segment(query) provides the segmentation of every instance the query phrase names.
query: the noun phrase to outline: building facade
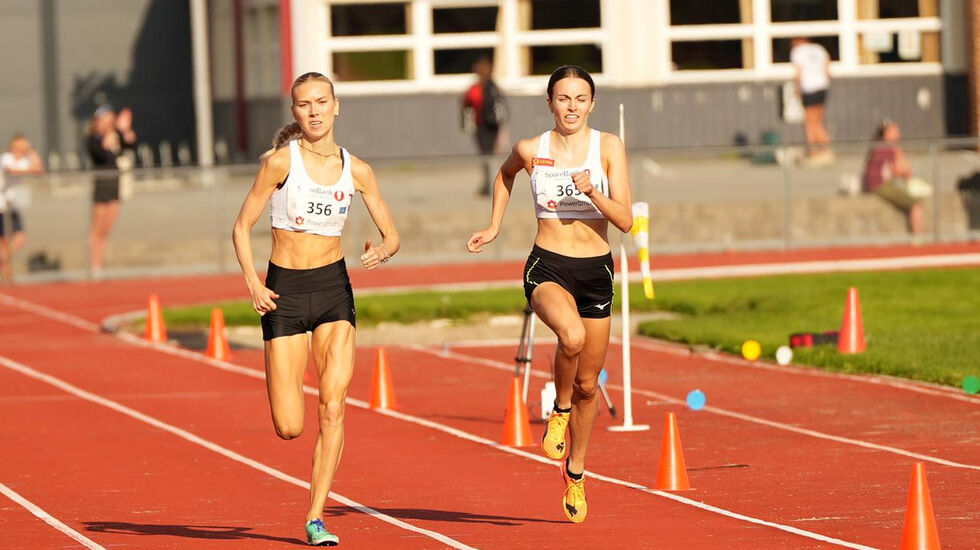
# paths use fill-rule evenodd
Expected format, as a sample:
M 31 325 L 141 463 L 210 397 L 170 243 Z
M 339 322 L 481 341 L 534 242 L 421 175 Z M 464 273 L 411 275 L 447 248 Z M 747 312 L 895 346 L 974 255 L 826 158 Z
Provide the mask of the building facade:
M 494 59 L 496 80 L 507 94 L 513 115 L 510 132 L 513 137 L 526 136 L 549 124 L 542 98 L 547 75 L 561 63 L 578 63 L 593 72 L 599 89 L 596 127 L 615 129 L 616 103 L 626 105 L 631 147 L 685 147 L 732 144 L 738 139 L 756 143 L 763 132 L 778 132 L 784 141 L 802 141 L 802 127 L 784 112 L 785 86 L 793 77 L 788 45 L 794 36 L 806 36 L 824 46 L 831 55 L 834 82 L 828 109 L 828 123 L 835 140 L 868 139 L 876 122 L 886 116 L 900 121 L 907 137 L 925 138 L 969 132 L 967 25 L 967 0 L 240 0 L 212 0 L 215 67 L 215 101 L 220 136 L 242 128 L 237 146 L 255 156 L 288 113 L 283 105 L 292 77 L 312 69 L 333 76 L 343 106 L 337 129 L 342 140 L 368 156 L 417 156 L 470 153 L 473 147 L 459 129 L 458 96 L 474 79 L 469 73 L 472 62 L 485 55 Z M 240 47 L 228 49 L 229 41 L 217 37 L 238 34 Z
M 635 148 L 731 145 L 740 137 L 754 144 L 764 132 L 779 132 L 784 142 L 802 141 L 802 128 L 785 111 L 785 86 L 794 74 L 788 62 L 789 40 L 802 34 L 824 45 L 833 57 L 828 122 L 835 141 L 868 139 L 876 122 L 885 115 L 900 122 L 907 137 L 927 138 L 976 132 L 977 85 L 972 84 L 978 0 L 206 0 L 215 143 L 232 158 L 252 161 L 267 147 L 273 131 L 289 120 L 288 86 L 296 75 L 313 69 L 333 76 L 342 105 L 337 138 L 366 157 L 408 157 L 473 153 L 471 138 L 460 130 L 459 99 L 472 80 L 471 63 L 484 55 L 494 59 L 496 80 L 507 95 L 511 116 L 508 132 L 512 139 L 539 132 L 551 122 L 543 100 L 546 77 L 557 64 L 574 63 L 593 71 L 599 90 L 594 126 L 615 131 L 619 103 L 625 104 L 629 145 Z M 133 107 L 140 136 L 160 157 L 159 144 L 195 146 L 190 18 L 187 0 L 7 0 L 0 4 L 0 46 L 5 52 L 0 90 L 0 140 L 16 131 L 27 133 L 44 154 L 78 153 L 87 118 L 99 103 Z

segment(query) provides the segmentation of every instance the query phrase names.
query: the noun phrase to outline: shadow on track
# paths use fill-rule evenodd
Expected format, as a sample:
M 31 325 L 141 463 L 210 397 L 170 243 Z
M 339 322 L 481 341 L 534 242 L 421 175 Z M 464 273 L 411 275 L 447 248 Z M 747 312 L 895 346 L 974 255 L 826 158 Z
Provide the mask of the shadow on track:
M 110 533 L 136 535 L 170 536 L 199 539 L 220 540 L 244 540 L 249 539 L 262 540 L 306 546 L 305 542 L 296 538 L 286 538 L 248 532 L 252 529 L 248 527 L 187 525 L 149 524 L 139 524 L 123 522 L 84 522 L 88 531 L 103 533 Z
M 484 523 L 501 526 L 518 526 L 528 523 L 569 523 L 564 521 L 535 518 L 526 518 L 499 516 L 442 510 L 413 509 L 405 508 L 373 508 L 379 512 L 403 520 L 426 520 L 446 522 L 473 523 Z M 356 512 L 348 507 L 334 506 L 324 509 L 325 517 L 335 517 Z

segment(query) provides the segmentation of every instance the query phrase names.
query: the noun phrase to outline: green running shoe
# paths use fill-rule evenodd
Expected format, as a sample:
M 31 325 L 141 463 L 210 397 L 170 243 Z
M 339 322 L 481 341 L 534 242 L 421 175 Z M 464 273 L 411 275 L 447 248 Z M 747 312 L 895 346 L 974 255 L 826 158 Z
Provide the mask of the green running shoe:
M 334 546 L 339 544 L 339 537 L 327 531 L 321 518 L 307 521 L 306 526 L 307 544 L 318 546 Z

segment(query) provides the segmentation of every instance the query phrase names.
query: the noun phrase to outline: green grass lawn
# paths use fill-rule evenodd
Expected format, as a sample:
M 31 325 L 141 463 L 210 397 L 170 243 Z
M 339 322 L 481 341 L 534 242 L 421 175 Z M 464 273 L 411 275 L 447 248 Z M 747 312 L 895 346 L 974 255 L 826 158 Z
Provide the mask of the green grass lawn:
M 840 328 L 848 286 L 855 286 L 859 290 L 868 347 L 864 354 L 840 355 L 834 346 L 794 349 L 794 362 L 847 372 L 877 373 L 959 386 L 965 376 L 980 373 L 980 269 L 952 269 L 892 272 L 871 272 L 663 283 L 657 286 L 658 307 L 685 314 L 681 319 L 643 323 L 640 328 L 641 334 L 692 344 L 703 344 L 736 354 L 745 340 L 754 339 L 762 343 L 763 356 L 773 358 L 778 345 L 788 344 L 788 335 L 794 332 L 836 330 Z
M 631 286 L 631 308 L 635 311 L 663 310 L 679 313 L 679 319 L 651 321 L 640 325 L 641 334 L 737 353 L 745 339 L 755 339 L 762 344 L 764 357 L 772 358 L 777 347 L 788 343 L 789 333 L 840 329 L 848 286 L 859 288 L 868 348 L 863 354 L 840 355 L 834 346 L 795 349 L 794 362 L 847 372 L 878 373 L 960 386 L 964 376 L 980 374 L 980 268 L 891 272 L 869 272 L 656 283 L 656 300 L 646 300 L 639 285 Z M 444 317 L 463 322 L 477 315 L 522 312 L 525 300 L 519 287 L 478 291 L 364 295 L 357 298 L 358 323 L 365 327 L 382 322 L 412 322 Z M 207 326 L 210 306 L 165 310 L 168 327 Z M 219 304 L 229 325 L 258 325 L 258 319 L 249 302 Z

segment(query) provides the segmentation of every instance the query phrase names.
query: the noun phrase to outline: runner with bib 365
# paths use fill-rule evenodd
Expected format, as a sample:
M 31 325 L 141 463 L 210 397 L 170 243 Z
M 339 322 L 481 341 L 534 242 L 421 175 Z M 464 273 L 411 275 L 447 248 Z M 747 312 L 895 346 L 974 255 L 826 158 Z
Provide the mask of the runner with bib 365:
M 632 226 L 631 197 L 625 148 L 618 136 L 589 128 L 588 117 L 596 107 L 594 82 L 582 67 L 566 65 L 554 70 L 547 86 L 547 104 L 555 119 L 555 128 L 538 136 L 519 141 L 500 169 L 494 182 L 492 218 L 489 227 L 472 235 L 466 245 L 470 252 L 478 253 L 498 236 L 517 172 L 524 170 L 529 174 L 537 219 L 537 234 L 524 271 L 524 292 L 533 311 L 558 337 L 553 373 L 557 397 L 542 440 L 543 454 L 560 462 L 564 486 L 561 506 L 570 521 L 580 524 L 587 516 L 584 479 L 586 453 L 597 410 L 597 381 L 608 347 L 615 272 L 607 236 L 608 223 L 626 233 Z

